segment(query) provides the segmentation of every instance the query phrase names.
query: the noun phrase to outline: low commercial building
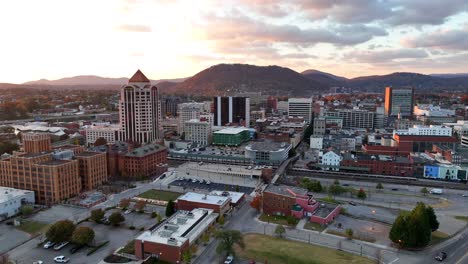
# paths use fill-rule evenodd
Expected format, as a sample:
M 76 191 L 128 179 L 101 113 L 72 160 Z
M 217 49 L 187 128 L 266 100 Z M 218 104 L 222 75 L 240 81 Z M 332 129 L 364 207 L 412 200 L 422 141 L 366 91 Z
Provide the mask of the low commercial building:
M 17 189 L 13 188 L 3 187 L 0 186 L 0 221 L 13 216 L 17 215 L 20 211 L 21 206 L 29 204 L 34 204 L 35 202 L 34 192 L 33 191 Z
M 304 217 L 309 217 L 310 221 L 324 225 L 333 221 L 340 214 L 340 206 L 332 204 L 320 203 L 314 199 L 310 193 L 305 189 L 296 187 L 281 185 L 275 185 L 271 184 L 262 192 L 262 213 L 269 215 L 292 216 L 300 219 Z
M 224 191 L 219 191 L 213 190 L 215 191 L 210 192 L 210 195 L 217 196 L 228 197 L 232 200 L 230 202 L 232 207 L 238 206 L 240 204 L 244 201 L 245 197 L 245 193 L 240 192 Z
M 317 149 L 319 150 L 323 148 L 323 136 L 317 135 L 312 135 L 310 138 L 310 148 L 313 149 Z
M 190 211 L 196 208 L 203 208 L 210 209 L 219 214 L 222 215 L 230 210 L 231 202 L 231 197 L 228 196 L 212 195 L 203 194 L 191 192 L 188 192 L 183 195 L 177 198 L 176 202 L 176 206 L 178 210 Z
M 207 231 L 209 227 L 215 224 L 218 214 L 210 209 L 197 208 L 190 211 L 178 211 L 162 224 L 152 229 L 145 231 L 135 239 L 135 255 L 140 259 L 145 259 L 151 256 L 155 256 L 163 261 L 171 263 L 182 263 L 182 255 L 189 249 L 191 245 L 196 243 L 199 238 Z
M 230 127 L 217 131 L 213 133 L 213 145 L 217 145 L 238 146 L 247 141 L 250 140 L 250 134 L 249 129 L 248 129 L 244 127 Z
M 435 164 L 433 165 L 425 165 L 424 168 L 423 176 L 426 178 L 440 179 L 451 180 L 467 180 L 466 177 L 466 168 L 462 168 L 462 167 L 450 164 Z
M 341 163 L 340 170 L 359 171 L 365 171 L 371 174 L 385 175 L 398 176 L 405 176 L 414 177 L 414 166 L 413 161 L 411 157 L 404 157 L 380 155 L 358 154 L 354 154 L 346 153 Z
M 322 165 L 322 169 L 326 170 L 330 170 L 337 171 L 339 170 L 340 162 L 341 164 L 342 157 L 341 155 L 333 151 L 328 151 L 323 154 L 321 152 L 320 159 L 320 164 Z
M 286 143 L 282 142 L 277 142 L 263 141 L 261 142 L 254 142 L 245 147 L 245 157 L 259 163 L 269 163 L 274 162 L 279 163 L 287 159 L 289 151 L 291 148 L 291 144 Z

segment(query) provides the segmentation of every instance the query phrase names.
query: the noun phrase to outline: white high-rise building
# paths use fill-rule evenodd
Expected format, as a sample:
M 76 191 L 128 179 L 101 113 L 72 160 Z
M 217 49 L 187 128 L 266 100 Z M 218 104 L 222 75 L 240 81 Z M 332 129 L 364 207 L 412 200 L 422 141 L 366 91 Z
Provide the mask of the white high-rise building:
M 288 115 L 290 116 L 299 117 L 303 117 L 306 123 L 310 123 L 312 119 L 312 98 L 289 98 L 288 101 Z
M 191 119 L 193 120 L 186 121 L 184 126 L 185 140 L 197 143 L 203 146 L 206 146 L 211 144 L 212 140 L 212 128 L 211 123 L 210 125 L 208 121 L 201 121 L 198 119 Z
M 161 131 L 160 127 L 161 121 L 161 113 L 159 99 L 158 89 L 156 86 L 152 86 L 150 81 L 139 69 L 129 80 L 127 85 L 124 85 L 121 89 L 121 93 L 119 105 L 120 124 L 121 126 L 119 133 L 119 140 L 124 141 L 129 140 L 140 143 L 148 143 L 157 140 L 161 138 Z
M 204 112 L 204 108 L 205 104 L 203 103 L 198 103 L 192 102 L 190 103 L 182 103 L 178 105 L 177 109 L 177 113 L 179 121 L 179 129 L 178 133 L 180 134 L 184 132 L 184 128 L 185 122 L 186 122 L 193 119 L 199 119 L 202 112 Z

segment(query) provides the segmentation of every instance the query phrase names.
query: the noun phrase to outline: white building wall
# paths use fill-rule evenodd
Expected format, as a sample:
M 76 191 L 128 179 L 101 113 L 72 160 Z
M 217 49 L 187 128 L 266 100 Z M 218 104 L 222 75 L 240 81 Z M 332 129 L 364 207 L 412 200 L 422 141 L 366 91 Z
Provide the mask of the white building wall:
M 25 204 L 34 204 L 35 202 L 34 192 L 31 191 L 4 187 L 0 187 L 0 220 L 11 217 L 18 214 L 22 205 Z

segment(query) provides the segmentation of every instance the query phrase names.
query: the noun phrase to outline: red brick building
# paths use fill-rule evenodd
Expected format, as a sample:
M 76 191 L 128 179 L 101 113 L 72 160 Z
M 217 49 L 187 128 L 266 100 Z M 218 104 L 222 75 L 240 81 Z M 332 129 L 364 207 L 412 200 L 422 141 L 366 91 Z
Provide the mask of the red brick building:
M 412 152 L 424 152 L 427 150 L 431 151 L 434 144 L 447 147 L 454 149 L 458 141 L 456 137 L 452 136 L 431 136 L 409 135 L 403 135 L 395 134 L 394 138 L 398 145 L 399 151 Z
M 363 168 L 367 169 L 370 174 L 390 175 L 397 176 L 414 176 L 414 172 L 413 161 L 411 157 L 394 157 L 390 156 L 380 155 L 358 154 L 352 155 L 348 153 L 341 162 L 341 167 L 353 168 Z
M 203 208 L 210 209 L 219 214 L 222 215 L 227 212 L 228 212 L 231 206 L 231 198 L 227 196 L 212 195 L 208 195 L 191 192 L 189 192 L 179 197 L 176 201 L 176 209 L 181 210 L 190 211 L 196 208 Z

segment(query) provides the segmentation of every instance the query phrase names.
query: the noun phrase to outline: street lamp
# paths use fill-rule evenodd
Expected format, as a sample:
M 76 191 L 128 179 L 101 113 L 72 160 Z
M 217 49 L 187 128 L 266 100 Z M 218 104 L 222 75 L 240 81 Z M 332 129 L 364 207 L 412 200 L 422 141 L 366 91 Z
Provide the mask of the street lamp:
M 374 210 L 371 211 L 373 215 L 374 220 L 375 219 L 375 215 L 376 211 Z M 372 230 L 374 230 L 374 222 L 372 222 Z

